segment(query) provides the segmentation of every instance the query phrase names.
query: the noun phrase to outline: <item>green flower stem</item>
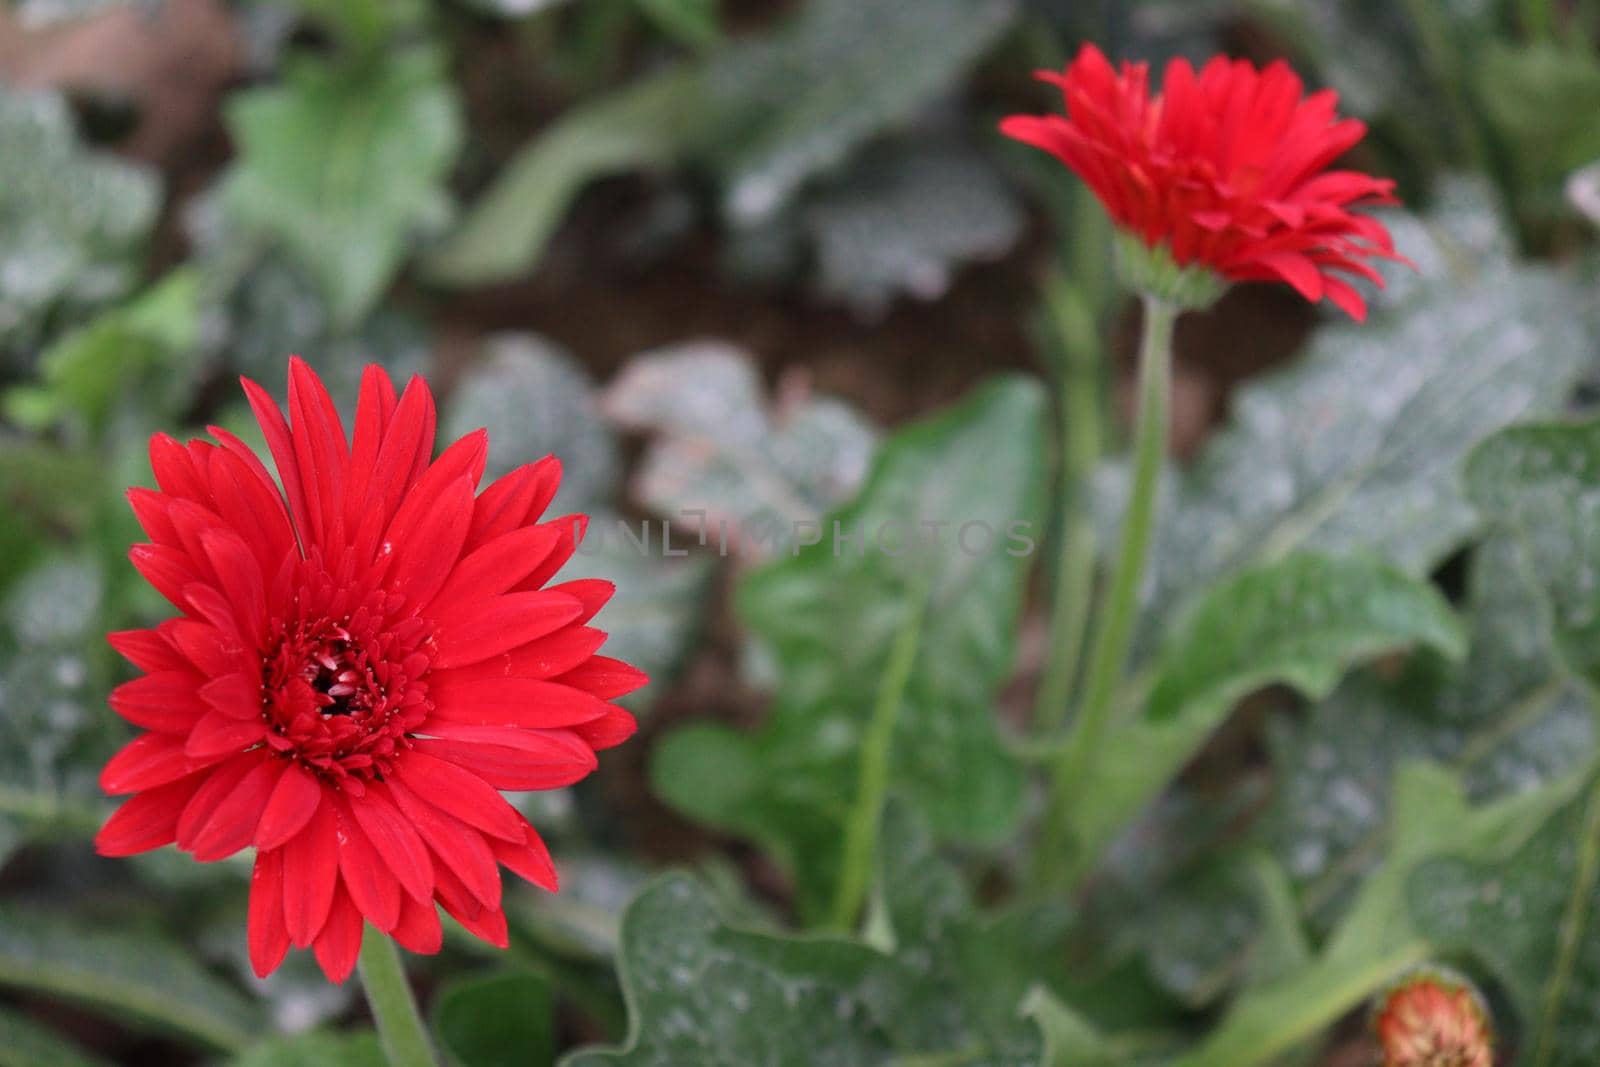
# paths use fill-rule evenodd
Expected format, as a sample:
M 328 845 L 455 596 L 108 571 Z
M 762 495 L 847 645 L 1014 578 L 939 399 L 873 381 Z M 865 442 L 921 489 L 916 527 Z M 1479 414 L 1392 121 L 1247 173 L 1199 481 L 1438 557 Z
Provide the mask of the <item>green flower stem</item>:
M 1245 1014 L 1234 1015 L 1217 1027 L 1196 1046 L 1171 1063 L 1171 1067 L 1252 1067 L 1272 1063 L 1322 1034 L 1388 984 L 1430 959 L 1433 949 L 1423 938 L 1403 935 L 1370 960 L 1345 961 L 1325 960 L 1313 963 L 1287 990 L 1259 991 Z
M 358 966 L 365 994 L 377 1025 L 383 1049 L 390 1067 L 437 1067 L 437 1060 L 402 966 L 398 951 L 389 936 L 369 929 L 363 943 Z
M 1035 698 L 1034 721 L 1035 737 L 1048 738 L 1061 728 L 1076 678 L 1092 595 L 1095 558 L 1095 533 L 1086 493 L 1087 482 L 1099 458 L 1101 433 L 1098 363 L 1101 356 L 1093 316 L 1075 285 L 1060 279 L 1048 290 L 1047 305 L 1063 354 L 1060 405 L 1060 543 L 1050 628 L 1050 644 L 1043 676 Z
M 1136 417 L 1133 480 L 1122 532 L 1119 555 L 1101 611 L 1087 669 L 1083 701 L 1053 771 L 1042 837 L 1034 862 L 1037 887 L 1051 888 L 1074 871 L 1078 862 L 1070 836 L 1070 821 L 1086 776 L 1095 759 L 1113 709 L 1138 614 L 1140 590 L 1155 525 L 1157 498 L 1169 433 L 1171 390 L 1171 344 L 1178 308 L 1148 294 L 1143 298 L 1144 326 L 1139 359 L 1139 391 Z
M 867 895 L 889 781 L 893 737 L 917 653 L 929 589 L 926 578 L 919 578 L 913 591 L 909 611 L 892 644 L 879 684 L 871 717 L 861 743 L 857 792 L 845 825 L 840 874 L 829 922 L 830 929 L 851 931 Z

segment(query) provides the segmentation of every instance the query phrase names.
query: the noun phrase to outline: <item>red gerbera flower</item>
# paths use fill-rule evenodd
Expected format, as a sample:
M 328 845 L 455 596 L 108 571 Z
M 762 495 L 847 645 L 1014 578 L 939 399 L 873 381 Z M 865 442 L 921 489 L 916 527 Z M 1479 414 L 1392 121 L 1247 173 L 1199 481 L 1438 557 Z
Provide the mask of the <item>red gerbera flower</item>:
M 1162 249 L 1178 267 L 1203 267 L 1228 280 L 1284 281 L 1314 303 L 1325 296 L 1358 320 L 1365 316 L 1365 301 L 1340 273 L 1383 282 L 1367 258 L 1396 258 L 1386 227 L 1351 207 L 1394 203 L 1393 182 L 1353 171 L 1325 169 L 1364 137 L 1363 122 L 1336 118 L 1336 93 L 1326 90 L 1303 96 L 1303 82 L 1280 60 L 1259 71 L 1248 62 L 1215 57 L 1197 74 L 1186 59 L 1175 59 L 1166 67 L 1162 94 L 1150 94 L 1148 65 L 1124 63 L 1117 71 L 1097 48 L 1087 44 L 1063 74 L 1040 72 L 1039 77 L 1063 88 L 1068 116 L 1013 116 L 1003 121 L 1001 132 L 1054 154 L 1089 185 L 1120 229 L 1148 247 Z
M 581 580 L 545 587 L 582 537 L 582 515 L 539 521 L 557 489 L 561 467 L 553 457 L 517 469 L 476 495 L 488 441 L 484 430 L 459 439 L 432 462 L 436 411 L 426 383 L 414 377 L 398 400 L 388 375 L 374 365 L 364 371 L 352 440 L 317 375 L 297 357 L 289 365 L 289 421 L 261 387 L 242 382 L 282 479 L 284 498 L 259 458 L 233 434 L 212 426 L 213 442 L 154 436 L 150 455 L 159 490 L 131 489 L 128 498 L 151 542 L 131 548 L 134 567 L 182 613 L 152 629 L 111 633 L 111 644 L 146 674 L 114 690 L 110 705 L 143 732 L 109 761 L 100 778 L 108 794 L 132 794 L 96 837 L 102 855 L 130 855 L 174 842 L 203 862 L 220 860 L 252 845 L 256 851 L 248 918 L 251 964 L 263 976 L 277 968 L 290 946 L 311 947 L 328 978 L 342 982 L 355 964 L 366 920 L 414 952 L 435 953 L 442 937 L 436 902 L 479 938 L 505 947 L 499 864 L 553 892 L 557 875 L 538 832 L 497 792 L 570 786 L 596 768 L 596 754 L 633 734 L 633 717 L 609 701 L 645 683 L 639 670 L 596 653 L 606 635 L 587 624 L 614 591 L 607 581 Z

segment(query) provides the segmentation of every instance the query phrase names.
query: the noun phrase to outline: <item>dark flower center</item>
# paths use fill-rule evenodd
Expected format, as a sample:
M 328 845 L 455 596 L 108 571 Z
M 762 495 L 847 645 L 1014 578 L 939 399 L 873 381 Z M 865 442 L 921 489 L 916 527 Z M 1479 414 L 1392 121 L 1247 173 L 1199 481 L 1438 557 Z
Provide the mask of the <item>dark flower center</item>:
M 349 589 L 339 589 L 321 572 L 302 584 L 290 618 L 272 620 L 274 636 L 263 656 L 264 710 L 271 731 L 266 743 L 287 757 L 298 759 L 313 771 L 348 788 L 359 789 L 361 780 L 384 778 L 396 754 L 409 746 L 408 732 L 420 726 L 430 709 L 424 677 L 430 663 L 427 625 L 416 617 L 392 618 L 401 605 L 381 590 L 362 596 Z
M 341 626 L 329 624 L 333 636 L 324 639 L 307 657 L 304 672 L 324 715 L 351 715 L 381 703 L 383 694 L 378 690 L 371 671 L 366 669 L 363 656 L 351 646 L 348 634 Z

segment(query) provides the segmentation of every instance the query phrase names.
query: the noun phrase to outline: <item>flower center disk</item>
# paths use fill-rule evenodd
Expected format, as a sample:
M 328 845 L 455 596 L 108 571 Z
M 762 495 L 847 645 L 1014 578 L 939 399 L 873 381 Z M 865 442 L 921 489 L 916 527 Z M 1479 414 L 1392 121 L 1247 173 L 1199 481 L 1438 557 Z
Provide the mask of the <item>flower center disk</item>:
M 381 779 L 392 770 L 392 757 L 409 746 L 408 733 L 422 725 L 431 707 L 424 678 L 430 664 L 428 624 L 416 617 L 394 617 L 403 599 L 375 591 L 350 608 L 348 594 L 332 595 L 333 583 L 325 580 L 304 582 L 294 601 L 294 618 L 273 621 L 271 638 L 263 655 L 264 714 L 269 726 L 267 745 L 288 758 L 293 758 L 331 782 L 358 791 L 363 780 Z

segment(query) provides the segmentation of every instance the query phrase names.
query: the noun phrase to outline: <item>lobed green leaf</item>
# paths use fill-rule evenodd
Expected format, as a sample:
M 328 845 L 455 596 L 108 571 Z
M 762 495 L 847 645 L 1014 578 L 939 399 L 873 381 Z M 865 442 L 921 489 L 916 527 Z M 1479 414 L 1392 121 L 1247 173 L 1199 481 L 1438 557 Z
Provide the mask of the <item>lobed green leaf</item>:
M 285 84 L 241 93 L 230 101 L 226 118 L 240 152 L 221 189 L 223 207 L 245 227 L 273 238 L 322 285 L 335 322 L 346 328 L 358 323 L 382 295 L 415 237 L 440 227 L 448 210 L 443 184 L 463 139 L 454 87 L 444 78 L 442 57 L 424 48 L 388 55 L 384 62 L 343 64 L 305 60 L 291 66 Z
M 957 408 L 904 429 L 884 444 L 860 498 L 810 531 L 815 542 L 746 577 L 735 594 L 738 607 L 754 634 L 771 648 L 782 676 L 767 724 L 751 735 L 703 723 L 669 734 L 658 748 L 650 773 L 659 796 L 692 818 L 760 840 L 795 870 L 802 911 L 816 916 L 834 881 L 841 827 L 855 791 L 859 743 L 891 645 L 924 597 L 922 629 L 892 747 L 891 790 L 903 794 L 942 836 L 997 841 L 1017 823 L 1022 796 L 1022 772 L 995 732 L 994 697 L 1010 666 L 1021 588 L 1039 525 L 1043 475 L 1043 397 L 1033 382 L 1008 378 L 981 390 Z M 923 522 L 947 524 L 939 531 L 918 530 Z
M 460 979 L 438 992 L 431 1013 L 433 1031 L 451 1060 L 459 1067 L 548 1067 L 554 1060 L 556 1043 L 554 1011 L 549 983 L 537 975 L 513 973 Z

